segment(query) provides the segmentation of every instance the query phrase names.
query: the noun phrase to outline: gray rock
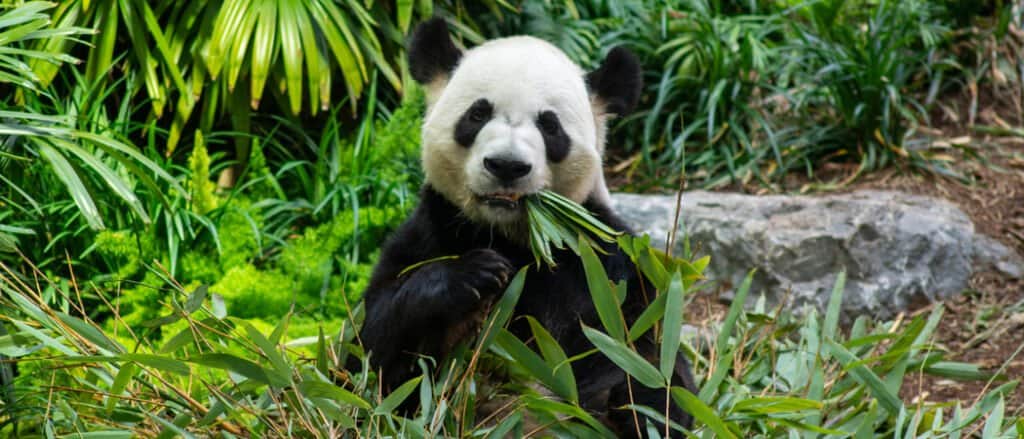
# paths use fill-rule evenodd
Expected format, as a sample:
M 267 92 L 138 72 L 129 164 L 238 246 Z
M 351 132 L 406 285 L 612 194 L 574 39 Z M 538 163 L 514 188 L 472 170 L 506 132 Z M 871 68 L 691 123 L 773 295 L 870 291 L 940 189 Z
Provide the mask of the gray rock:
M 750 269 L 757 268 L 751 295 L 764 294 L 774 303 L 788 294 L 790 303 L 824 308 L 838 273 L 846 269 L 847 281 L 843 302 L 846 319 L 863 314 L 885 319 L 913 305 L 946 298 L 964 291 L 973 272 L 993 268 L 1019 278 L 1024 272 L 1024 261 L 1010 249 L 976 232 L 973 224 L 960 209 L 944 200 L 884 191 L 869 191 L 823 196 L 754 196 L 741 194 L 694 191 L 683 194 L 679 231 L 674 252 L 681 253 L 685 236 L 697 255 L 710 255 L 709 278 L 737 286 Z M 649 233 L 657 247 L 662 249 L 674 221 L 676 195 L 612 194 L 612 206 L 636 231 Z

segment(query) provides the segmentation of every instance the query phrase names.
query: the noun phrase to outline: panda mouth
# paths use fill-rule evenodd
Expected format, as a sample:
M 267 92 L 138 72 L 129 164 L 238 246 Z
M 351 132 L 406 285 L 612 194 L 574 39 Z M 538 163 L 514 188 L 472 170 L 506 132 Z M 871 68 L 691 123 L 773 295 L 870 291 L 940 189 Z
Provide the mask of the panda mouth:
M 478 196 L 484 204 L 490 207 L 501 208 L 512 210 L 514 210 L 518 208 L 523 197 L 523 194 L 519 193 L 492 193 Z

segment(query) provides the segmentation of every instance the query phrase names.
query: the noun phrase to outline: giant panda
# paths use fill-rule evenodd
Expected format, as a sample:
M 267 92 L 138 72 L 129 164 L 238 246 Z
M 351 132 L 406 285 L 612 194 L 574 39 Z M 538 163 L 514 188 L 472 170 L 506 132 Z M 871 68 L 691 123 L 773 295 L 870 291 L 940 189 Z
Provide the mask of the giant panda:
M 468 334 L 484 308 L 502 293 L 514 270 L 534 262 L 529 243 L 523 197 L 547 188 L 582 204 L 601 221 L 618 230 L 627 231 L 626 225 L 609 207 L 609 193 L 603 177 L 602 164 L 606 120 L 628 113 L 637 103 L 641 87 L 641 72 L 637 57 L 623 47 L 611 50 L 597 70 L 586 73 L 554 45 L 533 37 L 519 36 L 491 40 L 463 52 L 452 43 L 445 20 L 436 18 L 420 24 L 409 37 L 408 58 L 411 76 L 424 87 L 428 104 L 422 127 L 422 166 L 426 178 L 417 208 L 385 243 L 364 295 L 366 315 L 360 338 L 387 392 L 421 372 L 415 361 L 423 355 L 441 359 Z M 581 323 L 600 328 L 579 257 L 567 250 L 555 253 L 556 268 L 531 266 L 509 330 L 526 341 L 531 331 L 522 316 L 533 316 L 553 335 L 570 357 L 594 348 L 582 333 Z M 572 363 L 582 406 L 606 420 L 620 435 L 630 436 L 647 425 L 644 417 L 620 408 L 630 403 L 628 390 L 631 386 L 635 403 L 661 410 L 666 404 L 664 390 L 649 389 L 635 381 L 627 384 L 627 375 L 603 355 L 593 354 Z M 629 288 L 622 310 L 631 324 L 647 304 L 645 292 L 654 292 L 626 255 L 609 243 L 600 257 L 610 278 L 627 281 Z M 689 363 L 680 355 L 674 384 L 694 390 Z M 691 417 L 671 404 L 671 420 L 685 426 L 691 425 Z M 650 338 L 637 341 L 640 352 L 653 359 L 657 351 Z M 402 274 L 407 267 L 446 255 L 460 256 L 431 262 Z

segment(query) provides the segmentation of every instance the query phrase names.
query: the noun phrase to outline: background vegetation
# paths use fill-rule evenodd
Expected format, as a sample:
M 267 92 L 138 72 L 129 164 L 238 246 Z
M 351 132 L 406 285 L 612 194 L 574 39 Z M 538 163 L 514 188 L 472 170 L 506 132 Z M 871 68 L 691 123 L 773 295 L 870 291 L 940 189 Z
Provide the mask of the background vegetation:
M 55 436 L 99 430 L 187 436 L 204 430 L 226 435 L 260 434 L 326 436 L 349 429 L 371 436 L 390 432 L 495 435 L 525 426 L 523 414 L 485 420 L 472 414 L 475 377 L 489 370 L 566 389 L 564 361 L 553 348 L 536 353 L 497 331 L 457 361 L 449 375 L 426 376 L 392 399 L 380 399 L 371 376 L 352 377 L 340 368 L 349 355 L 362 356 L 352 338 L 359 319 L 359 297 L 381 241 L 414 206 L 419 182 L 417 143 L 424 98 L 408 78 L 401 47 L 410 25 L 430 15 L 445 16 L 466 47 L 495 36 L 529 33 L 552 41 L 585 67 L 594 67 L 608 49 L 624 43 L 640 55 L 647 76 L 641 111 L 615 124 L 611 152 L 616 181 L 628 189 L 651 190 L 757 182 L 772 187 L 795 172 L 812 178 L 824 164 L 850 164 L 857 173 L 894 165 L 966 179 L 945 166 L 953 157 L 931 123 L 937 114 L 963 114 L 964 130 L 974 123 L 979 95 L 991 96 L 1018 127 L 1024 124 L 1022 8 L 1010 1 L 765 0 L 487 1 L 178 1 L 68 0 L 55 3 L 0 1 L 0 354 L 0 434 Z M 700 395 L 677 395 L 679 403 L 702 412 L 700 434 L 773 435 L 801 427 L 807 435 L 958 434 L 965 429 L 1011 436 L 1024 427 L 999 401 L 1015 384 L 998 382 L 986 396 L 966 405 L 907 405 L 895 398 L 909 371 L 945 374 L 965 379 L 998 378 L 966 365 L 947 363 L 929 339 L 933 321 L 861 322 L 844 335 L 835 328 L 835 317 L 794 317 L 764 308 L 732 312 L 713 341 L 689 340 L 681 346 L 695 361 L 701 385 Z M 557 402 L 513 384 L 508 389 L 541 425 L 566 434 L 600 428 L 566 396 Z M 421 398 L 423 411 L 409 418 L 390 413 L 404 395 Z M 634 374 L 650 378 L 651 366 L 632 364 Z M 690 254 L 667 269 L 684 273 Z M 507 370 L 509 357 L 534 367 Z M 601 349 L 622 349 L 624 340 L 614 339 Z M 676 290 L 687 298 L 700 282 Z

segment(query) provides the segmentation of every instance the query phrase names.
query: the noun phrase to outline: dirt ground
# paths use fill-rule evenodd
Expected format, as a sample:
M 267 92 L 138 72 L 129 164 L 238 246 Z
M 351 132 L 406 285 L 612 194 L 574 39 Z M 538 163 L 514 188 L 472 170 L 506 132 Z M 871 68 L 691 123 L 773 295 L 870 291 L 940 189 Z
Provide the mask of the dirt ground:
M 998 240 L 1024 256 L 1024 136 L 995 137 L 970 133 L 944 137 L 944 142 L 954 145 L 948 151 L 953 169 L 969 177 L 969 183 L 898 167 L 863 175 L 829 191 L 842 192 L 864 189 L 896 190 L 941 198 L 956 204 L 971 217 L 979 231 Z M 978 273 L 972 279 L 968 290 L 961 295 L 943 302 L 945 313 L 933 341 L 948 352 L 947 359 L 978 364 L 987 371 L 1000 372 L 1011 379 L 1024 379 L 1024 279 L 1011 279 L 998 273 Z M 964 382 L 924 375 L 909 377 L 900 396 L 908 403 L 962 400 L 968 404 L 1002 382 Z M 723 316 L 728 305 L 720 302 L 710 293 L 694 301 L 689 310 L 696 323 Z M 818 174 L 819 182 L 834 182 L 847 180 L 854 173 L 856 165 L 828 165 Z M 795 179 L 784 183 L 785 192 L 817 193 L 822 186 L 805 180 Z M 1007 414 L 1024 415 L 1024 383 L 1007 401 Z M 933 303 L 907 312 L 905 321 L 916 314 L 928 312 L 937 304 Z M 751 186 L 737 189 L 752 193 L 768 192 L 766 188 Z M 966 149 L 957 149 L 956 144 L 965 145 Z

